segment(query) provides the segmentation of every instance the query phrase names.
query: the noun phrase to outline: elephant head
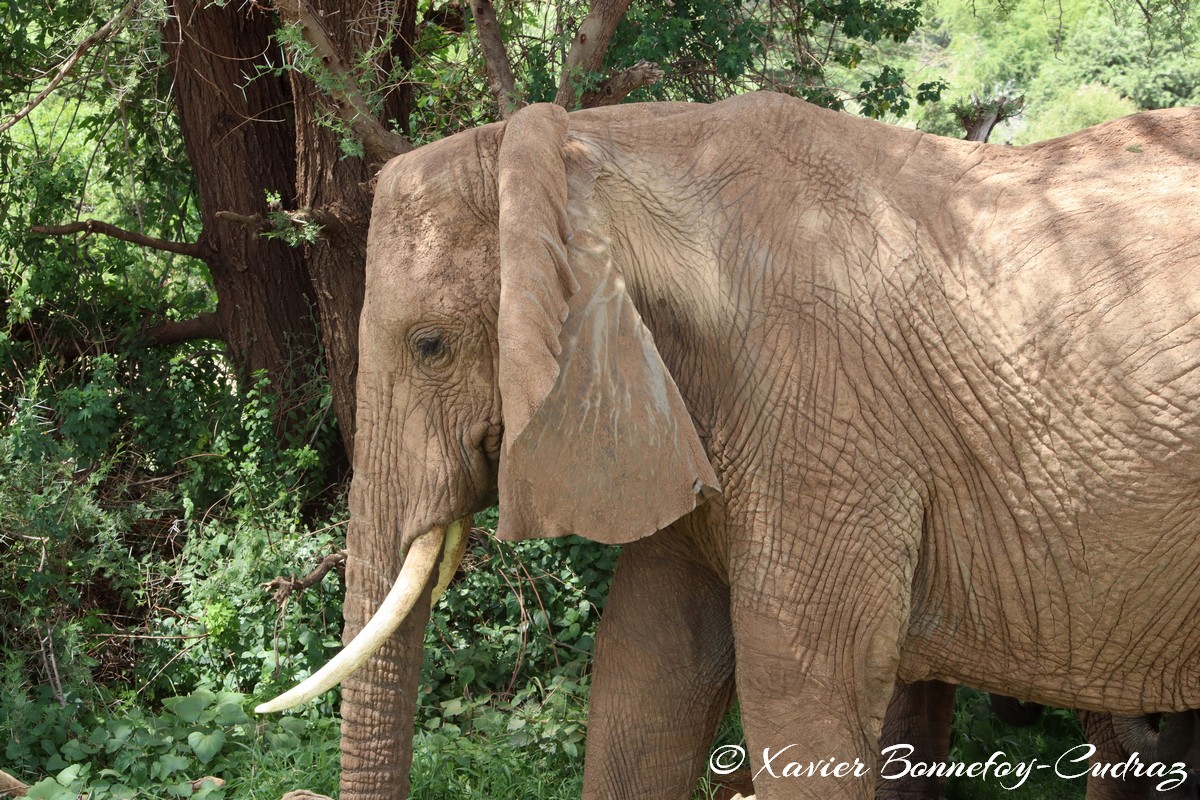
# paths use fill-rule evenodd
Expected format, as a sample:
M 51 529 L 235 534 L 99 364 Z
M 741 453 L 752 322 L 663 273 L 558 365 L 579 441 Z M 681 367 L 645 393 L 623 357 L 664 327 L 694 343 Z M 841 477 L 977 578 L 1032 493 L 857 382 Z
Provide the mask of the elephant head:
M 623 543 L 651 534 L 692 510 L 718 484 L 686 407 L 625 287 L 606 242 L 595 228 L 590 198 L 600 166 L 596 150 L 568 137 L 566 112 L 552 104 L 527 108 L 512 120 L 438 142 L 393 160 L 379 176 L 368 247 L 367 290 L 361 319 L 357 419 L 346 606 L 348 634 L 362 630 L 333 661 L 308 681 L 257 710 L 264 713 L 297 705 L 363 669 L 347 686 L 344 732 L 352 745 L 362 727 L 401 729 L 413 706 L 399 707 L 383 684 L 415 681 L 414 659 L 383 646 L 424 593 L 445 541 L 461 533 L 462 520 L 498 498 L 502 509 L 499 536 L 509 539 L 577 533 L 605 543 Z M 366 622 L 367 609 L 380 609 Z

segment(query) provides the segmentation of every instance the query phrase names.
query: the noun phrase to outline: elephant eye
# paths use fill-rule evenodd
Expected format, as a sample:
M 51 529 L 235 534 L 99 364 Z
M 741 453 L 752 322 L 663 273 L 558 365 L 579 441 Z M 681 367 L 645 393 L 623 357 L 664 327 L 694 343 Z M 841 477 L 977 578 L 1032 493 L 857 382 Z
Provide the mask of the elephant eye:
M 447 339 L 443 334 L 433 331 L 421 331 L 411 337 L 411 348 L 418 361 L 426 365 L 435 366 L 448 359 L 450 349 Z

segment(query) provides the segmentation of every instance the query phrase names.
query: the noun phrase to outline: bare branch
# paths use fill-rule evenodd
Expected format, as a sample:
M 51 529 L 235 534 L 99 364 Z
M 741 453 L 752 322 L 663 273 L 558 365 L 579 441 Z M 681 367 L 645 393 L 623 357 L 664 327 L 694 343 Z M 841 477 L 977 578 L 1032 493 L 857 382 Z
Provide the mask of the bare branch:
M 264 231 L 272 230 L 271 222 L 265 217 L 257 214 L 248 215 L 240 214 L 236 212 L 225 210 L 216 212 L 215 217 L 221 220 Z
M 168 321 L 152 326 L 145 331 L 145 335 L 152 343 L 160 345 L 168 345 L 186 341 L 205 339 L 224 340 L 224 336 L 218 323 L 217 315 L 211 311 L 188 320 Z
M 613 74 L 609 79 L 595 90 L 584 94 L 580 104 L 584 109 L 617 104 L 635 90 L 655 83 L 663 78 L 664 72 L 658 65 L 643 59 L 629 68 Z
M 366 99 L 358 89 L 352 76 L 318 18 L 303 0 L 276 0 L 276 6 L 285 21 L 300 27 L 304 39 L 313 50 L 316 56 L 335 79 L 336 87 L 330 90 L 331 98 L 340 117 L 346 122 L 362 144 L 367 155 L 372 161 L 385 161 L 396 155 L 412 151 L 413 147 L 404 137 L 390 130 L 371 112 Z
M 632 0 L 595 0 L 574 37 L 572 47 L 567 57 L 555 103 L 569 109 L 574 105 L 576 94 L 575 83 L 582 74 L 599 69 L 615 28 L 628 9 Z
M 154 237 L 128 230 L 94 219 L 90 219 L 59 225 L 33 226 L 30 231 L 40 234 L 60 236 L 84 232 L 88 234 L 98 233 L 114 238 L 154 249 L 202 259 L 208 255 L 207 249 L 198 243 L 177 242 Z
M 43 89 L 21 109 L 0 125 L 0 132 L 7 130 L 22 120 L 47 98 L 62 82 L 82 56 L 96 44 L 110 37 L 140 5 L 143 0 L 131 0 L 118 14 L 81 42 L 74 51 L 60 66 L 57 73 Z
M 470 6 L 484 56 L 486 70 L 489 80 L 489 87 L 496 98 L 501 118 L 506 119 L 526 104 L 516 91 L 514 79 L 508 55 L 502 39 L 494 7 L 491 0 L 472 0 Z
M 342 550 L 325 557 L 316 569 L 303 578 L 294 578 L 281 576 L 261 585 L 263 589 L 273 590 L 273 599 L 278 603 L 283 604 L 293 592 L 307 588 L 320 582 L 330 570 L 345 563 L 347 555 L 347 550 Z

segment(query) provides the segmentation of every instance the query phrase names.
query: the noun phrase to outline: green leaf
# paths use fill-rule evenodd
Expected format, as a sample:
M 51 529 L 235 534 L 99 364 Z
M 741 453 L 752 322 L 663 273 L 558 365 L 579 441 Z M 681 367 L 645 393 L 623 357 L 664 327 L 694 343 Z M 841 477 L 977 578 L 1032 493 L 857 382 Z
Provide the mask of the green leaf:
M 187 769 L 190 763 L 189 759 L 183 756 L 170 754 L 165 754 L 157 760 L 154 771 L 159 778 L 164 778 L 173 774 Z
M 453 698 L 442 703 L 442 710 L 444 715 L 452 717 L 464 713 L 466 708 L 461 698 Z
M 76 739 L 70 739 L 59 749 L 63 756 L 70 761 L 75 762 L 84 760 L 88 754 L 88 750 Z
M 111 738 L 107 742 L 105 746 L 106 751 L 110 753 L 114 752 L 121 747 L 132 734 L 134 729 L 132 724 L 124 720 L 109 720 L 106 724 L 107 731 L 111 734 Z
M 55 778 L 46 778 L 31 786 L 26 796 L 32 800 L 76 800 L 77 796 L 72 790 L 59 784 Z
M 202 763 L 206 764 L 212 760 L 220 750 L 226 740 L 225 732 L 219 728 L 207 733 L 197 731 L 188 735 L 188 742 L 193 751 Z
M 56 777 L 57 782 L 62 786 L 69 787 L 79 778 L 81 770 L 85 769 L 83 764 L 74 764 L 62 770 Z
M 163 701 L 164 706 L 186 723 L 194 723 L 198 721 L 202 713 L 215 700 L 215 695 L 210 691 L 201 689 L 187 696 L 168 698 Z
M 278 720 L 279 726 L 289 733 L 298 736 L 305 732 L 309 728 L 309 724 L 306 719 L 292 716 L 285 716 Z
M 226 726 L 240 724 L 251 722 L 250 718 L 242 707 L 240 702 L 226 701 L 217 706 L 213 720 L 217 725 Z

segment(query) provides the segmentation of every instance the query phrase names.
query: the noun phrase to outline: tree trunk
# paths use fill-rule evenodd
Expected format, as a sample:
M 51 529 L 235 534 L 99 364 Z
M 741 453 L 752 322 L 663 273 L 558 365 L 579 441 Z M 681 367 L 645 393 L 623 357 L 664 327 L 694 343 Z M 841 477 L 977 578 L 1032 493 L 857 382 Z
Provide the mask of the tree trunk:
M 381 165 L 343 156 L 336 134 L 316 121 L 328 101 L 311 80 L 297 73 L 291 74 L 297 132 L 298 203 L 328 222 L 317 241 L 306 248 L 307 264 L 315 292 L 334 406 L 347 452 L 353 454 L 359 319 L 364 295 L 367 233 L 372 201 L 371 181 Z M 425 600 L 379 652 L 343 686 L 341 800 L 403 800 L 408 794 L 416 697 L 428 609 Z M 344 641 L 349 641 L 377 609 L 399 572 L 401 561 L 395 532 L 353 519 L 348 530 Z M 378 45 L 378 26 L 395 25 L 396 45 L 381 57 L 379 68 L 387 71 L 395 60 L 407 66 L 415 28 L 415 1 L 403 0 L 394 6 L 395 17 L 379 20 L 377 6 L 358 0 L 309 0 L 306 9 L 317 16 L 344 63 L 356 63 L 352 56 Z M 403 85 L 384 100 L 383 120 L 407 121 L 411 92 Z
M 382 164 L 369 164 L 360 158 L 343 158 L 337 134 L 317 121 L 328 101 L 308 77 L 292 72 L 297 134 L 297 193 L 300 207 L 312 209 L 328 223 L 317 241 L 307 247 L 307 262 L 318 308 L 335 413 L 340 425 L 346 452 L 353 457 L 358 321 L 362 306 L 365 281 L 366 239 L 372 200 L 371 182 Z M 379 19 L 377 7 L 370 3 L 313 0 L 306 5 L 321 21 L 325 32 L 335 45 L 341 45 L 343 62 L 354 63 L 352 55 L 378 46 L 378 29 L 390 25 L 395 27 L 394 46 L 380 57 L 378 68 L 389 72 L 394 65 L 411 65 L 410 43 L 415 35 L 415 1 L 407 0 L 396 3 L 392 19 Z M 395 120 L 406 129 L 412 93 L 409 85 L 401 84 L 384 100 L 384 121 Z M 350 25 L 353 20 L 370 20 L 372 24 Z
M 289 201 L 295 188 L 295 132 L 289 113 L 290 97 L 286 79 L 267 73 L 256 76 L 265 52 L 278 59 L 278 49 L 272 39 L 276 19 L 271 14 L 233 4 L 214 5 L 198 0 L 172 0 L 172 13 L 164 32 L 183 138 L 197 182 L 203 229 L 200 240 L 218 299 L 216 322 L 243 383 L 262 370 L 270 378 L 283 420 L 298 401 L 295 391 L 318 360 L 317 330 L 313 312 L 313 291 L 300 250 L 260 235 L 268 211 L 266 193 L 273 190 Z

